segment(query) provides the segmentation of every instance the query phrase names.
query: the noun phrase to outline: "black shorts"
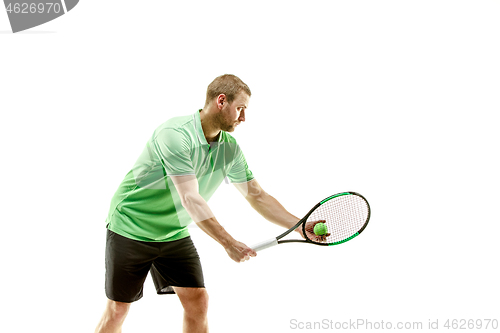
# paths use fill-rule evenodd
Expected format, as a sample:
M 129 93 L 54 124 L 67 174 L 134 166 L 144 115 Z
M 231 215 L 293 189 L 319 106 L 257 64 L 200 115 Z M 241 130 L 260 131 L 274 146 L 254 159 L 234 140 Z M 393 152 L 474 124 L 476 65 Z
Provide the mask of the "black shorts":
M 150 272 L 158 294 L 175 294 L 173 287 L 189 287 L 204 288 L 204 280 L 200 260 L 195 247 L 190 237 L 168 242 L 146 242 L 129 239 L 113 232 L 108 229 L 107 232 L 105 262 L 106 272 L 105 288 L 107 297 L 111 300 L 129 303 L 139 300 L 143 295 L 143 285 L 149 271 Z

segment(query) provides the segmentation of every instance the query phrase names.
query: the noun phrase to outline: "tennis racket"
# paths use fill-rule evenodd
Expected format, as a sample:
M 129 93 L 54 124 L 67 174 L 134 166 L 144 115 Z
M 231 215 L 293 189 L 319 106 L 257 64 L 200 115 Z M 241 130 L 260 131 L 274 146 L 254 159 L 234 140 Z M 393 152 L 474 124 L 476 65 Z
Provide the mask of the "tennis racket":
M 269 240 L 257 244 L 252 247 L 255 251 L 259 251 L 283 243 L 299 242 L 327 246 L 331 246 L 344 243 L 358 236 L 366 227 L 369 221 L 371 212 L 368 201 L 361 195 L 355 192 L 344 192 L 327 197 L 318 203 L 294 226 L 285 232 L 278 236 Z M 298 239 L 280 240 L 284 237 L 301 226 L 305 239 Z M 317 223 L 323 223 L 327 226 L 320 226 L 324 234 L 319 236 L 315 234 L 313 230 Z

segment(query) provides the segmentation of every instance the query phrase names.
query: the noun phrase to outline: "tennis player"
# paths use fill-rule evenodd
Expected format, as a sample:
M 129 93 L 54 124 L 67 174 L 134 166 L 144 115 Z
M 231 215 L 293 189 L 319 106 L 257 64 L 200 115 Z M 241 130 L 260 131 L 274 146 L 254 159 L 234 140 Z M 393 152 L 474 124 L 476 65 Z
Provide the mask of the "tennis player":
M 207 314 L 208 298 L 198 253 L 190 237 L 187 226 L 193 221 L 205 232 L 223 246 L 230 258 L 237 262 L 243 262 L 257 255 L 254 250 L 233 238 L 218 222 L 206 203 L 226 177 L 240 191 L 254 209 L 269 221 L 288 229 L 300 220 L 288 212 L 278 201 L 263 190 L 249 169 L 243 153 L 236 141 L 229 133 L 244 121 L 251 94 L 250 88 L 235 75 L 221 75 L 208 86 L 205 107 L 191 115 L 172 118 L 158 127 L 148 141 L 145 148 L 130 172 L 126 175 L 112 199 L 107 220 L 107 233 L 105 259 L 105 289 L 108 300 L 104 313 L 95 332 L 120 332 L 131 304 L 143 297 L 143 284 L 149 271 L 158 294 L 177 294 L 184 309 L 183 332 L 208 332 Z

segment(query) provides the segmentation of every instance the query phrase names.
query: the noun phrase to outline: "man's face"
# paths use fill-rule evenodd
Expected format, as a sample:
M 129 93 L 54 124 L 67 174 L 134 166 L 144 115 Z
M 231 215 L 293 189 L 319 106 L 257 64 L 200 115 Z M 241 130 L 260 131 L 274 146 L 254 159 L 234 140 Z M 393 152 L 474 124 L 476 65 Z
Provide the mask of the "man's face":
M 233 132 L 237 125 L 246 120 L 245 119 L 245 111 L 248 106 L 250 97 L 242 90 L 236 97 L 231 104 L 226 102 L 223 106 L 217 118 L 220 126 L 221 130 L 228 132 Z

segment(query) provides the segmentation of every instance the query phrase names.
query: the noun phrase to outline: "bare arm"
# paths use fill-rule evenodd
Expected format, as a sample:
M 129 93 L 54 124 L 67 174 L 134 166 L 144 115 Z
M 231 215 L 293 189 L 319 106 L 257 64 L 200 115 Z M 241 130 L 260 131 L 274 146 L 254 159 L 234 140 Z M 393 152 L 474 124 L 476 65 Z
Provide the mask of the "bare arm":
M 237 262 L 248 260 L 250 256 L 256 256 L 255 251 L 244 244 L 235 240 L 218 222 L 212 212 L 207 203 L 199 193 L 197 178 L 193 175 L 185 176 L 172 176 L 171 178 L 181 199 L 181 203 L 195 223 L 206 233 L 222 245 L 230 257 Z
M 290 213 L 273 197 L 264 191 L 256 180 L 254 179 L 246 183 L 234 184 L 235 186 L 255 210 L 266 219 L 271 222 L 287 229 L 293 227 L 300 219 Z M 302 230 L 299 228 L 294 230 L 302 235 Z

